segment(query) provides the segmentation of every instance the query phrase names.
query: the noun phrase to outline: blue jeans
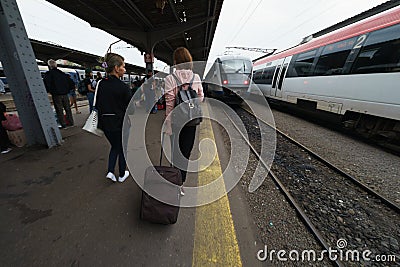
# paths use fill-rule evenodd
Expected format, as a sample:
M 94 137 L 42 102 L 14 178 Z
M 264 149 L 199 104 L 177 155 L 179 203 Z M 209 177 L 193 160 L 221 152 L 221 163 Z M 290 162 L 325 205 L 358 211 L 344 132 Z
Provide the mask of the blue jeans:
M 104 130 L 104 133 L 111 146 L 110 152 L 109 155 L 108 168 L 108 172 L 110 172 L 114 173 L 114 171 L 117 159 L 118 159 L 119 171 L 119 177 L 123 177 L 125 173 L 126 167 L 126 163 L 123 151 L 122 140 L 122 130 L 110 131 Z
M 89 113 L 91 113 L 93 109 L 94 95 L 94 93 L 92 92 L 88 92 L 87 94 L 87 98 L 89 102 Z

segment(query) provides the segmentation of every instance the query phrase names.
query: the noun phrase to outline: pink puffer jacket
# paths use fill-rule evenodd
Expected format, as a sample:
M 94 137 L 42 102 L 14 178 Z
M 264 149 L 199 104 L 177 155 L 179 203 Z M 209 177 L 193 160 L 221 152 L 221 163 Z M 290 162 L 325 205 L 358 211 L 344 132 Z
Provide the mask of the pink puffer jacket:
M 165 89 L 166 111 L 166 120 L 170 120 L 169 115 L 173 109 L 175 105 L 175 97 L 178 91 L 177 84 L 175 79 L 172 75 L 168 75 L 165 79 Z M 194 74 L 191 70 L 187 70 L 176 70 L 174 73 L 183 84 L 188 83 L 192 80 L 193 75 L 195 75 L 192 86 L 192 89 L 196 91 L 200 101 L 203 101 L 204 95 L 201 80 L 198 74 Z

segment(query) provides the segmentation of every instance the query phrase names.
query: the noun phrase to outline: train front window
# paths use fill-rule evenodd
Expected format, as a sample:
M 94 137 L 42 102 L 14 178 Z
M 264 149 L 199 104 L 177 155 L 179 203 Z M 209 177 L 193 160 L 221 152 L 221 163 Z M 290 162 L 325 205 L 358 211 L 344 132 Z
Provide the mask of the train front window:
M 367 73 L 377 73 L 400 72 L 400 37 L 398 33 L 400 32 L 400 25 L 397 25 L 390 27 L 373 32 L 369 35 L 352 68 L 352 73 L 360 74 Z
M 250 74 L 251 72 L 252 67 L 252 63 L 249 61 L 237 59 L 233 59 L 231 60 L 226 60 L 222 61 L 222 67 L 225 73 L 229 74 L 230 73 Z

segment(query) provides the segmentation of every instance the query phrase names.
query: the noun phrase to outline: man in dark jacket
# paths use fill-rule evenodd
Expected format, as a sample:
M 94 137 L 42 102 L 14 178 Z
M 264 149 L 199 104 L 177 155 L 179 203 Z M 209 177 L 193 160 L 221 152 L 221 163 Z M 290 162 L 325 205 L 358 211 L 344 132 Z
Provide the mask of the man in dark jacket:
M 73 84 L 67 79 L 71 79 L 68 74 L 66 74 L 57 68 L 57 64 L 55 60 L 51 59 L 47 61 L 50 70 L 46 72 L 44 78 L 44 82 L 46 89 L 52 96 L 54 107 L 56 111 L 58 120 L 62 127 L 64 129 L 67 125 L 71 126 L 74 124 L 71 109 L 69 103 L 68 93 L 70 89 L 70 84 Z M 66 120 L 65 122 L 63 108 L 66 113 Z

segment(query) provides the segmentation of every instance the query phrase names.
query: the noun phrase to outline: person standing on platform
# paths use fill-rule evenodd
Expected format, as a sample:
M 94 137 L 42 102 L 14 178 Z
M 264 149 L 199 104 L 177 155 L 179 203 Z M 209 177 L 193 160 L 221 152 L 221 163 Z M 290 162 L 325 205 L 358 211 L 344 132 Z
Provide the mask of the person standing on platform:
M 0 93 L 6 94 L 4 93 L 6 93 L 5 88 L 5 86 L 2 80 L 0 78 Z
M 95 93 L 95 89 L 92 85 L 92 82 L 93 74 L 91 70 L 92 69 L 86 69 L 85 72 L 85 78 L 83 81 L 88 90 L 87 94 L 87 98 L 89 103 L 89 114 L 92 112 L 93 108 L 94 97 Z
M 99 72 L 97 72 L 96 74 L 96 78 L 97 79 L 93 80 L 92 84 L 92 88 L 93 88 L 95 89 L 98 82 L 99 81 L 103 78 L 101 73 Z
M 152 82 L 155 80 L 151 80 L 153 73 L 151 70 L 148 70 L 148 72 L 144 81 L 143 82 L 143 91 L 145 99 L 145 104 L 146 112 L 156 113 L 156 111 L 154 107 L 155 93 L 154 83 Z
M 193 79 L 192 89 L 196 91 L 200 102 L 203 101 L 204 95 L 201 80 L 198 74 L 193 73 L 192 69 L 193 67 L 192 57 L 189 51 L 183 47 L 179 47 L 174 51 L 173 56 L 174 64 L 177 70 L 172 74 L 168 75 L 165 79 L 165 90 L 166 112 L 166 119 L 164 132 L 169 135 L 170 135 L 176 149 L 178 146 L 178 129 L 173 129 L 171 122 L 170 114 L 174 108 L 179 85 L 173 75 L 177 77 L 182 84 L 189 84 Z M 179 148 L 182 154 L 186 158 L 181 170 L 182 180 L 184 183 L 186 179 L 188 162 L 194 143 L 197 126 L 189 126 L 185 125 L 179 133 Z M 184 195 L 183 186 L 181 188 L 181 194 Z M 175 148 L 173 155 L 177 155 L 177 151 Z M 173 156 L 173 158 L 178 158 L 177 156 Z
M 57 68 L 57 64 L 55 60 L 51 59 L 48 61 L 49 71 L 46 72 L 44 78 L 44 82 L 46 89 L 52 96 L 54 107 L 55 108 L 58 120 L 62 128 L 69 126 L 73 126 L 74 124 L 73 118 L 70 106 L 68 95 L 70 84 L 69 80 L 70 78 L 68 74 L 66 74 Z M 64 118 L 64 108 L 66 115 L 66 121 Z
M 4 114 L 6 111 L 6 107 L 1 101 L 0 104 L 0 148 L 1 154 L 5 154 L 11 151 L 10 145 L 11 143 L 8 137 L 7 131 L 6 130 L 3 126 L 1 122 L 7 120 Z
M 131 91 L 128 86 L 122 81 L 119 79 L 125 74 L 125 65 L 123 56 L 113 53 L 107 53 L 105 56 L 103 66 L 106 70 L 108 76 L 99 81 L 95 108 L 97 109 L 99 116 L 98 127 L 103 130 L 105 135 L 111 146 L 109 154 L 108 171 L 106 177 L 114 182 L 118 181 L 114 175 L 114 171 L 117 159 L 118 159 L 119 171 L 119 176 L 118 180 L 122 184 L 129 175 L 129 171 L 126 170 L 126 163 L 123 150 L 122 141 L 122 130 L 124 115 L 131 99 Z
M 71 76 L 69 80 L 70 89 L 68 94 L 70 102 L 70 107 L 72 107 L 74 105 L 76 113 L 76 114 L 80 114 L 81 113 L 78 109 L 77 102 L 76 89 L 76 85 L 74 80 L 73 80 Z

